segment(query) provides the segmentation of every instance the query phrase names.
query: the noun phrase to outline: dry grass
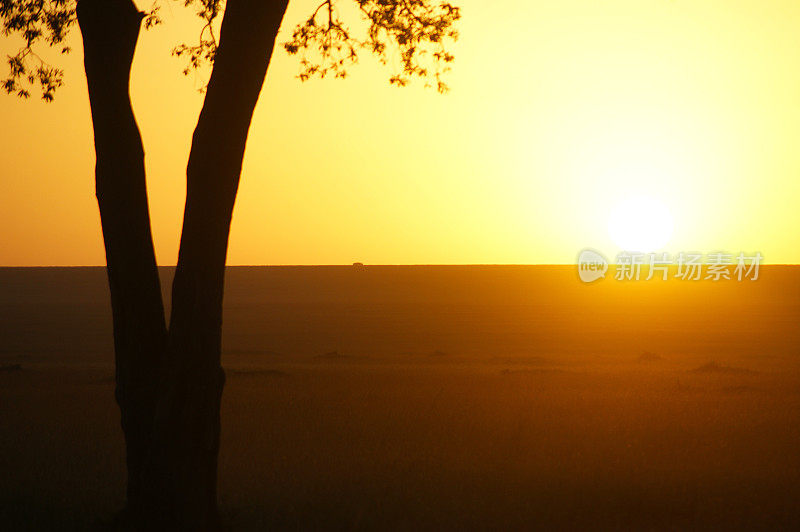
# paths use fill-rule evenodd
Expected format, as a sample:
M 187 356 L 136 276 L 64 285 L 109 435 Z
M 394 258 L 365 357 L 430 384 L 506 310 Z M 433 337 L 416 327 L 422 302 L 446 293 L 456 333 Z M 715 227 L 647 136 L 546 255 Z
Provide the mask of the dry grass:
M 756 287 L 639 288 L 581 287 L 563 271 L 458 270 L 418 272 L 408 270 L 369 272 L 370 278 L 351 278 L 352 270 L 232 271 L 226 310 L 226 362 L 229 377 L 224 400 L 220 495 L 226 523 L 233 529 L 405 529 L 478 528 L 609 529 L 730 529 L 791 528 L 800 518 L 800 361 L 797 355 L 799 272 L 782 269 Z M 11 528 L 84 528 L 122 505 L 124 485 L 122 444 L 113 396 L 102 272 L 83 272 L 55 297 L 35 282 L 17 280 L 18 300 L 0 300 L 1 363 L 20 364 L 22 371 L 0 372 L 0 511 Z M 751 316 L 730 309 L 737 300 L 750 309 Z M 66 282 L 51 271 L 52 290 Z

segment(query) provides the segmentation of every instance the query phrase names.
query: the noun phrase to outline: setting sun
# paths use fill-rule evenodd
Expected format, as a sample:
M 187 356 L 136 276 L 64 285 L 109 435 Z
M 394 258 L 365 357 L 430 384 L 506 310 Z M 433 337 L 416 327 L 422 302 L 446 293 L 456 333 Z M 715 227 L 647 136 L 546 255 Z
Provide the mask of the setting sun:
M 673 231 L 673 219 L 669 210 L 661 201 L 645 196 L 633 196 L 624 199 L 614 206 L 609 216 L 608 225 L 609 235 L 613 241 L 621 250 L 634 252 L 651 252 L 660 250 L 668 244 Z

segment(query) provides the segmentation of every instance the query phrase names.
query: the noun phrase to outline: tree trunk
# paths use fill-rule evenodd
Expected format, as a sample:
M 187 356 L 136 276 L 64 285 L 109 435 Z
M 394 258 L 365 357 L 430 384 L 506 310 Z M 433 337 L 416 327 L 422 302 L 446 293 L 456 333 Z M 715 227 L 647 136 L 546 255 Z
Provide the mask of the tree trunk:
M 170 327 L 167 333 L 150 227 L 142 141 L 131 108 L 128 86 L 131 66 L 142 17 L 131 0 L 78 0 L 77 15 L 84 43 L 84 57 L 94 129 L 96 156 L 96 187 L 104 238 L 113 314 L 117 385 L 116 390 L 126 442 L 128 474 L 128 505 L 132 518 L 140 524 L 198 530 L 217 528 L 217 463 L 220 429 L 220 403 L 224 379 L 220 361 L 224 273 L 229 231 L 249 127 L 288 0 L 227 0 L 219 47 L 201 115 L 195 131 L 187 171 L 187 195 L 178 265 L 174 280 Z
M 116 370 L 116 398 L 120 408 L 122 426 L 125 438 L 128 475 L 127 493 L 129 509 L 135 513 L 143 502 L 143 465 L 149 452 L 155 403 L 155 372 L 166 346 L 167 336 L 162 299 L 152 241 L 145 180 L 144 154 L 140 135 L 131 107 L 129 95 L 129 75 L 142 17 L 131 0 L 80 0 L 76 11 L 84 46 L 84 60 L 93 122 L 96 157 L 96 193 L 101 217 L 112 306 Z
M 194 134 L 187 170 L 187 193 L 179 257 L 174 280 L 168 345 L 153 437 L 153 452 L 149 472 L 156 511 L 187 529 L 210 529 L 217 524 L 217 462 L 220 432 L 220 405 L 224 376 L 220 361 L 224 273 L 231 220 L 250 123 L 263 83 L 278 31 L 288 0 L 228 0 L 221 28 L 220 42 L 202 110 Z

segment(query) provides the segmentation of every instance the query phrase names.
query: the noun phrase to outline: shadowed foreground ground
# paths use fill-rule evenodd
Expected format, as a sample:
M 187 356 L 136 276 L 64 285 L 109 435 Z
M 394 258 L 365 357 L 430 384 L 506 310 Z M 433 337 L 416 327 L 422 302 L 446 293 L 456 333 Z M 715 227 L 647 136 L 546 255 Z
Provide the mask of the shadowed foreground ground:
M 797 325 L 800 312 L 800 269 L 773 268 L 754 284 L 579 284 L 570 268 L 436 268 L 303 268 L 231 269 L 227 293 L 225 362 L 229 377 L 224 399 L 220 483 L 221 507 L 229 528 L 432 529 L 444 527 L 577 529 L 582 528 L 787 528 L 800 522 L 800 368 Z M 21 370 L 0 371 L 0 515 L 11 529 L 87 527 L 122 505 L 124 485 L 123 448 L 113 396 L 110 327 L 102 269 L 14 270 L 0 270 L 0 367 L 19 363 Z

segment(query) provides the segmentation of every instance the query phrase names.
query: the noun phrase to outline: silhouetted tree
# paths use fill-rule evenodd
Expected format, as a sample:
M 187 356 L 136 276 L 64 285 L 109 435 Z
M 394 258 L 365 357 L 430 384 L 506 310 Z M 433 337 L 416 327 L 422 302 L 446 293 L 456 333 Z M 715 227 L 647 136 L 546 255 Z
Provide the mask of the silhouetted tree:
M 204 24 L 197 43 L 177 45 L 172 54 L 188 59 L 185 73 L 207 62 L 213 65 L 187 164 L 187 191 L 179 256 L 173 283 L 171 315 L 167 327 L 152 240 L 145 181 L 144 148 L 129 101 L 129 73 L 140 29 L 160 24 L 158 4 L 144 14 L 129 0 L 0 0 L 0 15 L 5 35 L 20 36 L 23 44 L 16 55 L 9 57 L 10 74 L 2 83 L 6 91 L 26 98 L 39 89 L 42 98 L 50 102 L 63 81 L 63 71 L 40 58 L 36 46 L 53 46 L 68 54 L 64 39 L 77 20 L 83 38 L 84 60 L 93 124 L 96 155 L 96 190 L 104 239 L 113 316 L 116 374 L 116 392 L 125 439 L 128 474 L 126 520 L 133 525 L 163 528 L 206 529 L 217 527 L 217 462 L 220 427 L 220 401 L 225 377 L 220 362 L 224 268 L 231 220 L 249 127 L 288 0 L 179 0 L 196 9 Z M 401 86 L 418 77 L 442 92 L 448 90 L 441 77 L 453 59 L 445 45 L 457 37 L 454 27 L 460 9 L 448 3 L 427 0 L 324 0 L 283 45 L 287 53 L 300 55 L 300 80 L 329 75 L 342 78 L 363 49 L 378 55 L 385 64 L 388 50 L 399 50 L 399 68 L 389 81 Z M 336 5 L 348 1 L 364 16 L 365 37 L 357 39 L 341 19 Z M 222 17 L 217 36 L 215 23 Z

